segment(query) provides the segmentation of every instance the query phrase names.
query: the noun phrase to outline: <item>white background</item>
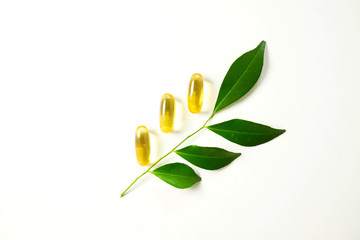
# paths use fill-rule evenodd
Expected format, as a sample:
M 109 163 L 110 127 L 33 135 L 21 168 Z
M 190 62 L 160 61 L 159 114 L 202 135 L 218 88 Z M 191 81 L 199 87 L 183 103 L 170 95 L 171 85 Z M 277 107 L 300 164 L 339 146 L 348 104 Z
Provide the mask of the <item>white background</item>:
M 359 72 L 360 36 L 360 2 L 356 0 L 298 1 L 267 0 L 239 1 L 0 1 L 0 240 L 51 239 L 248 239 L 253 240 L 274 239 L 343 239 L 360 239 L 360 76 Z M 252 148 L 240 147 L 204 130 L 185 144 L 222 147 L 230 151 L 241 152 L 242 156 L 224 169 L 212 172 L 195 168 L 203 180 L 191 189 L 179 190 L 148 174 L 122 199 L 118 196 L 136 176 L 146 169 L 136 163 L 134 151 L 134 133 L 137 125 L 146 125 L 152 133 L 152 161 L 168 151 L 184 137 L 199 127 L 209 116 L 223 78 L 232 62 L 243 53 L 254 48 L 262 40 L 267 41 L 263 73 L 254 90 L 239 102 L 220 112 L 210 123 L 215 123 L 234 118 L 241 118 L 288 130 L 285 134 L 266 144 Z M 194 72 L 202 73 L 207 83 L 204 111 L 198 115 L 189 114 L 186 104 L 188 81 Z M 158 124 L 159 103 L 162 93 L 171 92 L 177 100 L 177 130 L 170 134 L 161 133 Z M 170 155 L 163 163 L 182 161 L 178 156 Z

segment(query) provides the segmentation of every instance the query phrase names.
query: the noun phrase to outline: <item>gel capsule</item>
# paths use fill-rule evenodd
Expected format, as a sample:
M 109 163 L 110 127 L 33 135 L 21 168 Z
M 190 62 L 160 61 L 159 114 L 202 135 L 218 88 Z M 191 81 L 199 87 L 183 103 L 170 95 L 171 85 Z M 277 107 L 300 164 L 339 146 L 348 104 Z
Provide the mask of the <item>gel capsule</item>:
M 149 164 L 150 160 L 150 148 L 151 150 L 150 141 L 149 132 L 147 128 L 144 126 L 140 126 L 136 129 L 135 140 L 135 147 L 136 155 L 138 163 L 142 166 L 145 166 Z
M 192 75 L 192 76 L 189 83 L 188 100 L 188 108 L 191 113 L 199 113 L 201 110 L 203 102 L 203 78 L 201 74 L 197 73 L 196 73 Z
M 168 133 L 172 131 L 174 127 L 175 107 L 175 101 L 174 97 L 170 94 L 167 93 L 162 96 L 161 100 L 160 109 L 160 126 L 161 130 L 165 133 Z

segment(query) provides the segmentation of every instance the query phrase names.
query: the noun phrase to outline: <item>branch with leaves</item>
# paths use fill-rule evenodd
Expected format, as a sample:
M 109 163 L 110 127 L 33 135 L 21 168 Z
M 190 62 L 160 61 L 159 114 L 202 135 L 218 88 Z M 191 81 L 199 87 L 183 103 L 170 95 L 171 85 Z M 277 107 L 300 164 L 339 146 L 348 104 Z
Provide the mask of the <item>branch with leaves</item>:
M 263 40 L 256 48 L 240 56 L 230 67 L 224 79 L 220 88 L 213 112 L 207 121 L 197 130 L 189 135 L 171 150 L 161 157 L 144 172 L 135 179 L 123 192 L 120 196 L 122 197 L 139 179 L 147 173 L 151 173 L 174 187 L 183 189 L 189 187 L 202 180 L 189 165 L 181 163 L 171 163 L 152 170 L 159 162 L 170 154 L 175 153 L 190 163 L 200 168 L 208 170 L 217 170 L 229 164 L 241 155 L 241 153 L 235 153 L 216 147 L 205 147 L 193 145 L 178 149 L 185 141 L 200 131 L 205 128 L 215 133 L 232 142 L 242 146 L 256 146 L 267 142 L 275 138 L 285 132 L 286 130 L 276 129 L 260 124 L 240 119 L 234 119 L 217 124 L 207 126 L 207 124 L 216 113 L 230 105 L 244 96 L 255 84 L 259 78 L 262 70 L 266 43 Z

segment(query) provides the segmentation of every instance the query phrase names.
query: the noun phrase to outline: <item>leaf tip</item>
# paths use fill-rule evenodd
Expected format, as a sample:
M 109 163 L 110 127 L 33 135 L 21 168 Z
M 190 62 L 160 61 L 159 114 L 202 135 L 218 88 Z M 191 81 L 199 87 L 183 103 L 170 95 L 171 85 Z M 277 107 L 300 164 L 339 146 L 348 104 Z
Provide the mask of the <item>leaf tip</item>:
M 261 49 L 261 51 L 264 51 L 266 46 L 266 41 L 264 40 L 262 40 L 259 44 L 257 48 Z
M 284 129 L 277 129 L 277 133 L 275 137 L 275 138 L 285 133 L 287 131 Z

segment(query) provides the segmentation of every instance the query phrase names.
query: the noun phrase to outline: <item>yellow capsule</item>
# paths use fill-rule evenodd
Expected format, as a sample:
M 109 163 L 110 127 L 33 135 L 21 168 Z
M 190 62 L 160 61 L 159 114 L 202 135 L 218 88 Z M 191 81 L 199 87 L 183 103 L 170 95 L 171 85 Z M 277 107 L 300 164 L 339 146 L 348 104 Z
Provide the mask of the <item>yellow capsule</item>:
M 150 138 L 148 129 L 144 126 L 140 126 L 136 129 L 135 140 L 135 147 L 136 155 L 138 163 L 142 166 L 145 166 L 149 164 L 150 160 L 150 153 L 151 149 L 150 142 Z
M 188 100 L 188 108 L 191 113 L 199 113 L 201 110 L 203 102 L 203 78 L 201 74 L 197 73 L 196 73 L 192 75 L 192 76 L 189 83 Z
M 175 101 L 174 97 L 170 94 L 167 93 L 162 96 L 161 100 L 160 109 L 160 126 L 161 130 L 165 133 L 168 133 L 172 131 L 174 127 L 175 109 Z

